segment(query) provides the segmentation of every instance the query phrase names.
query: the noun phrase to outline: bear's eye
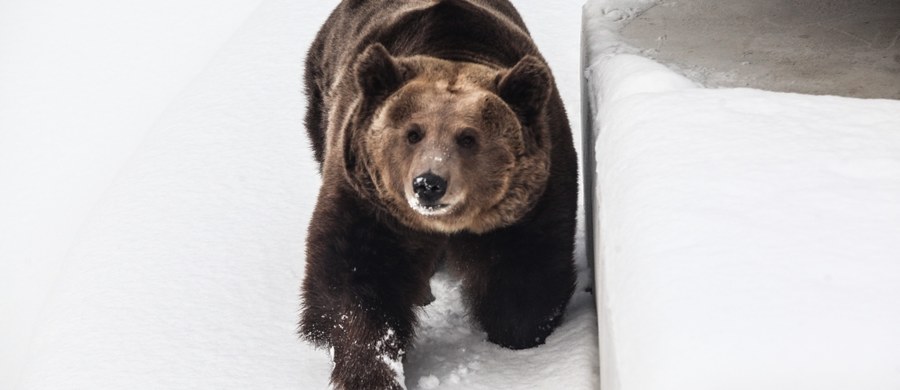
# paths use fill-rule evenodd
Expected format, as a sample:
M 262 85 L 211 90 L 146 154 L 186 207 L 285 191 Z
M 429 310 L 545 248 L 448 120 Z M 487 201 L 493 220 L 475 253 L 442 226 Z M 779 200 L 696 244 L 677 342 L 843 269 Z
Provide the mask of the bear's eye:
M 458 146 L 465 149 L 470 149 L 475 147 L 477 143 L 476 137 L 470 134 L 464 133 L 458 136 L 456 140 Z
M 423 137 L 423 132 L 419 126 L 413 126 L 406 132 L 406 137 L 409 144 L 415 144 L 421 141 Z

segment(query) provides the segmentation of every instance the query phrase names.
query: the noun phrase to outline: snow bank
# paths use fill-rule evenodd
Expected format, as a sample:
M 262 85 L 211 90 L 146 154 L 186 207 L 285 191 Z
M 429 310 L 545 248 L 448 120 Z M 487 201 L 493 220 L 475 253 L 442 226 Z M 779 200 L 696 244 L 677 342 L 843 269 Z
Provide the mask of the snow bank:
M 827 389 L 900 387 L 900 305 L 900 113 L 900 101 L 786 94 L 747 89 L 703 89 L 646 58 L 606 49 L 615 45 L 593 43 L 589 73 L 596 143 L 596 240 L 601 379 L 603 389 Z M 595 26 L 610 23 L 594 20 Z

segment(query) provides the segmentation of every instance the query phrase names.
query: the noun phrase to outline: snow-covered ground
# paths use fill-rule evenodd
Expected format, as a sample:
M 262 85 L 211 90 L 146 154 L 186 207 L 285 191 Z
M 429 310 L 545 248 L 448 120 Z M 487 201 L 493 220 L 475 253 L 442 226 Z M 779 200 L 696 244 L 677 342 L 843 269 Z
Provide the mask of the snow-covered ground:
M 648 4 L 641 1 L 596 0 L 587 5 L 590 55 L 588 72 L 596 146 L 596 243 L 601 379 L 602 389 L 900 389 L 900 240 L 900 101 L 777 93 L 751 89 L 705 89 L 618 42 L 615 31 Z
M 304 258 L 305 233 L 319 183 L 302 125 L 305 104 L 300 81 L 305 48 L 336 2 L 267 0 L 120 2 L 93 0 L 74 3 L 47 1 L 0 3 L 0 202 L 0 311 L 0 389 L 315 389 L 326 388 L 330 365 L 326 351 L 312 349 L 295 336 Z M 564 389 L 593 388 L 597 382 L 596 318 L 592 296 L 580 288 L 570 304 L 565 321 L 541 348 L 511 352 L 484 341 L 484 335 L 470 325 L 460 304 L 456 282 L 439 273 L 432 285 L 438 300 L 423 310 L 418 342 L 408 359 L 406 377 L 409 388 L 484 389 L 501 388 Z M 573 124 L 579 123 L 579 0 L 549 6 L 539 0 L 516 3 L 553 69 Z M 582 234 L 577 244 L 581 287 L 588 285 Z
M 260 0 L 168 0 L 132 2 L 109 0 L 78 1 L 0 1 L 0 196 L 0 377 L 0 388 L 9 390 L 23 365 L 34 326 L 56 280 L 69 249 L 74 244 L 85 221 L 117 173 L 172 100 L 203 68 L 258 4 Z

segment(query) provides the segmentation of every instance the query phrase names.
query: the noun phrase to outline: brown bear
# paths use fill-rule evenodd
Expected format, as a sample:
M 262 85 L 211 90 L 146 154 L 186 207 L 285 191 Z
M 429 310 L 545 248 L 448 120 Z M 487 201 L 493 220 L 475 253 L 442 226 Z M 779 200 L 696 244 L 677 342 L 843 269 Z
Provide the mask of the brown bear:
M 305 71 L 306 92 L 309 100 L 306 125 L 324 179 L 309 228 L 300 333 L 306 340 L 331 348 L 334 365 L 331 380 L 336 389 L 403 389 L 401 361 L 414 335 L 417 306 L 426 305 L 431 297 L 429 281 L 439 261 L 461 278 L 470 315 L 492 342 L 515 350 L 542 344 L 559 322 L 575 285 L 573 256 L 577 187 L 577 163 L 568 121 L 552 76 L 516 10 L 506 0 L 345 0 L 335 9 L 318 34 L 308 54 Z

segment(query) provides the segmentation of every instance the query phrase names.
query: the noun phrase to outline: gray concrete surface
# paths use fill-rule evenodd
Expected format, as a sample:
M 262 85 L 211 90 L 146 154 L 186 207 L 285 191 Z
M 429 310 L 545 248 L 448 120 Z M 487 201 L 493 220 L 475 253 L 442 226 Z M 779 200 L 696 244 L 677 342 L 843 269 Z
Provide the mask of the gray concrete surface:
M 621 33 L 627 43 L 644 50 L 646 55 L 679 70 L 689 77 L 709 87 L 749 87 L 778 91 L 874 98 L 900 99 L 900 0 L 663 0 L 628 24 Z

